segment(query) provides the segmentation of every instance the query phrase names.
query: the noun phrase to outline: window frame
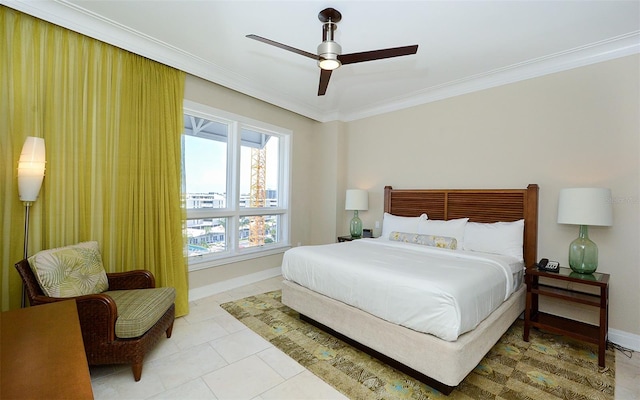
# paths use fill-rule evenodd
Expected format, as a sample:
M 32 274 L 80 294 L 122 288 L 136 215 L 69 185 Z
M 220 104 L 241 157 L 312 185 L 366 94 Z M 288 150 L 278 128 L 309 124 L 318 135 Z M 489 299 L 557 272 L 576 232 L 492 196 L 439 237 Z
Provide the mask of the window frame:
M 183 101 L 183 113 L 216 122 L 227 124 L 229 128 L 227 145 L 226 208 L 208 208 L 186 209 L 186 195 L 184 161 L 184 132 L 181 133 L 182 153 L 182 194 L 185 200 L 183 204 L 186 212 L 185 228 L 188 219 L 226 218 L 225 231 L 226 249 L 222 251 L 188 257 L 188 270 L 193 271 L 280 253 L 290 248 L 291 204 L 290 200 L 291 188 L 292 131 L 284 128 L 187 100 Z M 247 129 L 279 138 L 278 177 L 278 207 L 240 207 L 241 133 L 242 129 Z M 269 216 L 278 215 L 278 241 L 260 246 L 240 248 L 239 243 L 239 222 L 241 218 L 255 216 Z

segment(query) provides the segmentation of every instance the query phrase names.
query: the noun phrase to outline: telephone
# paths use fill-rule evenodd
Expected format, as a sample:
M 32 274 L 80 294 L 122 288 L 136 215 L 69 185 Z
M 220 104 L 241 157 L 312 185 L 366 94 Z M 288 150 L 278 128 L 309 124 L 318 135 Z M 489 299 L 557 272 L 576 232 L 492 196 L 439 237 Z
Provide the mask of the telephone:
M 555 273 L 559 272 L 559 263 L 556 261 L 550 261 L 546 258 L 542 258 L 538 264 L 537 265 L 538 269 L 541 270 L 549 272 L 555 272 Z

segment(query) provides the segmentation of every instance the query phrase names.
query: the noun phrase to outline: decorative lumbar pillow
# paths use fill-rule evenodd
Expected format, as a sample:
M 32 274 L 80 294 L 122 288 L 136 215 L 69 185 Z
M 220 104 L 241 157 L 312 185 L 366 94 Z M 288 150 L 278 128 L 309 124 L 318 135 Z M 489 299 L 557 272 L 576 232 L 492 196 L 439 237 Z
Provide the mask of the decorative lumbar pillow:
M 381 237 L 387 238 L 391 232 L 402 232 L 417 233 L 419 223 L 428 219 L 427 213 L 417 217 L 406 217 L 390 214 L 385 212 L 383 216 L 383 221 Z
M 454 250 L 457 250 L 457 239 L 450 237 L 416 234 L 417 233 L 398 232 L 394 231 L 389 235 L 389 239 L 393 241 L 398 241 L 423 245 Z
M 512 256 L 523 261 L 523 245 L 524 219 L 512 222 L 480 223 L 468 223 L 465 228 L 464 241 L 463 249 L 475 251 Z
M 461 219 L 443 220 L 429 220 L 421 221 L 418 228 L 418 233 L 420 234 L 437 236 L 452 237 L 456 239 L 458 248 L 462 248 L 465 231 L 465 227 L 469 218 L 459 218 Z
M 36 277 L 44 293 L 50 297 L 72 297 L 103 292 L 108 289 L 108 280 L 103 265 L 97 241 L 90 241 L 74 245 L 41 251 L 28 258 L 30 266 Z

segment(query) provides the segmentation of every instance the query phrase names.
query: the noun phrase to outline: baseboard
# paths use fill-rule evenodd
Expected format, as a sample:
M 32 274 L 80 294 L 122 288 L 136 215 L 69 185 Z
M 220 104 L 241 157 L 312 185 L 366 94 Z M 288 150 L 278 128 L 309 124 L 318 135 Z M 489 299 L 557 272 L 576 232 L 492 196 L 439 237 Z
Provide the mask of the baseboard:
M 623 347 L 633 350 L 637 352 L 640 351 L 640 335 L 633 334 L 627 332 L 609 328 L 608 333 L 608 340 Z
M 276 267 L 269 269 L 219 282 L 189 290 L 189 301 L 193 301 L 240 287 L 244 286 L 281 275 L 281 267 Z

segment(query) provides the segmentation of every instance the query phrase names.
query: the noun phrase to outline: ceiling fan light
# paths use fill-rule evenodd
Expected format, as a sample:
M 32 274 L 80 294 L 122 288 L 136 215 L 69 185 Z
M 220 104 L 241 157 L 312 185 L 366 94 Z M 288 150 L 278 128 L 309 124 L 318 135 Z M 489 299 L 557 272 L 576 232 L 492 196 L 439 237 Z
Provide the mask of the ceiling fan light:
M 341 65 L 340 61 L 336 59 L 322 59 L 318 61 L 318 65 L 321 69 L 326 70 L 334 70 L 340 67 Z
M 321 43 L 318 47 L 318 65 L 321 69 L 328 70 L 333 70 L 338 68 L 342 65 L 338 58 L 342 51 L 341 46 L 337 43 L 331 40 L 326 40 Z

